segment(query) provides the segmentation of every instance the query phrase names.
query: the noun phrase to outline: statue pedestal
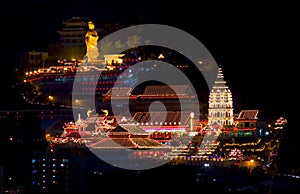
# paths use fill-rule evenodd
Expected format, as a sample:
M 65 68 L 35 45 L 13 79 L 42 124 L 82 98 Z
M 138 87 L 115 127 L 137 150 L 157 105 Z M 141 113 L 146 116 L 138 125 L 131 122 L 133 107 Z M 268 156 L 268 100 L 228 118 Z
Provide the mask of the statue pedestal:
M 88 59 L 85 64 L 88 65 L 105 65 L 105 60 L 93 59 Z
M 87 60 L 89 59 L 85 60 L 83 64 L 80 66 L 79 70 L 88 71 L 92 70 L 96 70 L 100 71 L 101 69 L 101 71 L 106 69 L 106 65 L 105 60 L 101 60 L 97 59 L 93 60 Z

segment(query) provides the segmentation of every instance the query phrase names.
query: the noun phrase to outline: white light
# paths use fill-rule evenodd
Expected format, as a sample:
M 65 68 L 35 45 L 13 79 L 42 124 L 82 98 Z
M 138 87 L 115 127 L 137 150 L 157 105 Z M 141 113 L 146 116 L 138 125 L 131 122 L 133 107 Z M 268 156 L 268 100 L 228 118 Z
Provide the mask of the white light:
M 267 131 L 266 130 L 265 135 L 269 135 L 269 132 Z
M 190 114 L 191 118 L 194 118 L 195 114 L 196 113 L 192 112 Z

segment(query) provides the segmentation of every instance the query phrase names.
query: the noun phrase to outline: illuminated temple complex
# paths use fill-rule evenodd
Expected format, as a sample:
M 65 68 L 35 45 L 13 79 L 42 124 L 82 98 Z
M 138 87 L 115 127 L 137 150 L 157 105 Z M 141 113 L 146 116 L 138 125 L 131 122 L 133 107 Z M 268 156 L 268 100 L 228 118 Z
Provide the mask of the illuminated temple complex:
M 208 102 L 197 102 L 197 96 L 192 93 L 190 86 L 179 83 L 168 85 L 153 83 L 134 88 L 139 76 L 146 72 L 164 71 L 155 65 L 146 69 L 133 66 L 137 63 L 142 61 L 140 57 L 131 53 L 123 54 L 104 54 L 102 59 L 98 61 L 102 64 L 86 63 L 82 60 L 61 58 L 57 61 L 58 65 L 40 68 L 36 70 L 26 72 L 23 83 L 29 83 L 37 86 L 40 90 L 49 95 L 48 99 L 51 103 L 63 104 L 67 107 L 86 107 L 85 101 L 87 96 L 95 95 L 96 111 L 85 118 L 79 115 L 76 121 L 66 122 L 59 136 L 47 138 L 51 143 L 52 152 L 57 148 L 86 147 L 101 149 L 122 149 L 126 148 L 139 149 L 161 148 L 161 150 L 174 148 L 175 155 L 188 157 L 211 158 L 221 158 L 225 160 L 240 160 L 248 158 L 260 158 L 269 151 L 269 145 L 265 140 L 266 132 L 257 127 L 258 115 L 258 110 L 241 110 L 238 114 L 234 113 L 232 94 L 224 79 L 222 68 L 219 68 L 214 84 L 208 96 Z M 64 49 L 72 47 L 82 47 L 82 37 L 87 30 L 88 22 L 76 17 L 65 22 L 66 28 L 59 31 L 61 38 L 61 45 Z M 200 113 L 207 112 L 194 118 L 193 108 L 199 106 Z M 188 69 L 189 65 L 177 65 L 178 68 Z M 127 110 L 129 105 L 130 117 L 124 114 Z M 78 88 L 73 88 L 75 76 Z M 116 82 L 124 87 L 115 87 Z M 133 71 L 124 71 L 131 67 Z M 72 94 L 76 94 L 72 103 Z M 101 110 L 106 110 L 106 114 L 102 114 Z M 120 112 L 114 112 L 115 108 Z
M 130 148 L 137 149 L 161 148 L 161 150 L 169 150 L 173 147 L 174 151 L 174 155 L 183 156 L 191 155 L 197 157 L 204 158 L 216 156 L 219 158 L 231 160 L 241 160 L 253 155 L 261 156 L 266 150 L 265 144 L 262 140 L 263 136 L 257 130 L 258 110 L 241 110 L 237 117 L 233 117 L 232 96 L 223 78 L 221 69 L 219 69 L 218 77 L 210 94 L 208 119 L 203 121 L 198 118 L 193 118 L 189 107 L 193 105 L 194 101 L 194 96 L 190 95 L 188 86 L 182 85 L 174 85 L 181 93 L 175 95 L 173 90 L 164 85 L 147 85 L 144 90 L 134 94 L 132 87 L 114 88 L 114 94 L 115 102 L 110 106 L 117 106 L 122 107 L 125 99 L 129 99 L 133 113 L 132 118 L 127 118 L 122 115 L 107 115 L 111 111 L 104 110 L 105 114 L 90 114 L 85 120 L 79 116 L 78 121 L 65 124 L 64 132 L 60 137 L 53 140 L 54 145 L 61 147 L 63 145 L 68 146 L 68 141 L 75 141 L 82 140 L 77 146 L 86 146 L 97 149 L 125 149 Z M 164 103 L 167 110 L 161 110 L 159 106 L 153 107 L 151 112 L 148 112 L 147 108 L 153 102 L 158 100 Z M 112 89 L 109 89 L 103 96 L 104 105 L 110 105 L 110 101 L 112 97 Z M 183 98 L 185 103 L 182 110 L 178 109 L 178 98 Z M 171 150 L 170 157 L 173 157 Z M 159 152 L 165 154 L 164 151 Z
M 284 132 L 283 127 L 287 120 L 281 117 L 277 120 L 274 126 L 259 122 L 259 111 L 255 109 L 244 109 L 238 106 L 239 112 L 234 112 L 234 98 L 224 78 L 223 69 L 219 67 L 211 90 L 203 93 L 200 88 L 197 95 L 193 93 L 193 88 L 183 83 L 175 77 L 172 83 L 166 84 L 153 80 L 138 85 L 140 76 L 157 72 L 168 74 L 168 70 L 155 64 L 146 68 L 134 65 L 144 60 L 143 53 L 126 52 L 121 54 L 108 53 L 96 53 L 104 56 L 100 59 L 94 59 L 93 55 L 85 54 L 85 35 L 87 34 L 89 18 L 73 17 L 64 22 L 65 27 L 57 32 L 60 36 L 59 47 L 53 48 L 49 53 L 29 52 L 23 58 L 25 62 L 21 83 L 29 90 L 20 93 L 28 103 L 37 104 L 38 109 L 31 111 L 37 114 L 40 123 L 42 140 L 48 140 L 45 144 L 46 154 L 38 152 L 34 153 L 37 157 L 32 160 L 32 175 L 37 181 L 31 184 L 42 190 L 49 186 L 57 184 L 58 175 L 62 173 L 63 182 L 69 183 L 64 176 L 72 178 L 74 174 L 69 167 L 77 168 L 77 164 L 82 163 L 94 176 L 99 175 L 103 182 L 108 167 L 101 164 L 98 170 L 98 159 L 91 156 L 95 153 L 100 153 L 122 163 L 128 159 L 134 164 L 139 164 L 140 159 L 159 161 L 166 161 L 171 165 L 186 164 L 199 165 L 201 170 L 211 166 L 232 167 L 232 165 L 253 169 L 257 166 L 268 164 L 275 158 L 277 149 Z M 146 59 L 174 62 L 174 66 L 184 73 L 194 73 L 192 68 L 186 60 L 182 60 L 176 54 L 172 55 L 165 52 Z M 10 111 L 0 111 L 0 118 L 9 118 L 15 115 L 17 119 L 27 114 L 27 110 L 14 112 Z M 194 74 L 195 87 L 202 87 L 200 77 Z M 93 106 L 87 106 L 91 101 L 87 100 L 90 96 L 94 97 Z M 9 137 L 9 142 L 23 142 Z M 126 187 L 135 184 L 128 179 L 129 183 Z M 77 173 L 83 180 L 83 174 Z M 99 37 L 104 32 L 99 30 Z M 38 138 L 35 143 L 42 142 Z M 45 175 L 45 166 L 48 168 Z M 86 182 L 84 184 L 95 184 Z M 170 57 L 169 61 L 165 60 Z

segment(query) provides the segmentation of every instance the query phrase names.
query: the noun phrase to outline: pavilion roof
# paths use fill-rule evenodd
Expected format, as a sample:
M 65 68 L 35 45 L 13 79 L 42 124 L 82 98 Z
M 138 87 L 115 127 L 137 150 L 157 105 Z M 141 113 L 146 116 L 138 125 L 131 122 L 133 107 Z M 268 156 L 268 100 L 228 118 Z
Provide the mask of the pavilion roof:
M 148 95 L 152 96 L 155 95 L 159 96 L 172 95 L 187 95 L 189 92 L 189 86 L 187 85 L 170 85 L 172 86 L 164 85 L 153 85 L 151 86 L 147 86 L 144 91 L 142 95 Z
M 119 124 L 118 126 L 113 129 L 111 129 L 108 133 L 108 135 L 123 135 L 127 134 L 134 135 L 143 135 L 147 136 L 149 135 L 148 132 L 147 132 L 140 127 L 134 124 Z
M 152 113 L 146 112 L 136 112 L 133 117 L 133 120 L 138 123 L 148 123 L 146 122 L 158 123 L 159 125 L 167 123 L 168 126 L 171 122 L 172 125 L 184 125 L 187 123 L 188 123 L 190 116 L 190 112 L 188 111 L 166 111 L 168 112 L 162 111 L 158 111 L 156 112 L 150 112 Z
M 257 119 L 258 111 L 259 110 L 241 110 L 238 116 L 238 119 Z

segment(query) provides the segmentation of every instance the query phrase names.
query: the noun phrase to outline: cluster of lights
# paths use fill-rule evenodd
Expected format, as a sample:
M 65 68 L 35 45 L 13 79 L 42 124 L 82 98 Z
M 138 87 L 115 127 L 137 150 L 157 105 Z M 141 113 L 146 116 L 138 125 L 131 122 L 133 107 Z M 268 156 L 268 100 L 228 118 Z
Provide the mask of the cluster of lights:
M 157 123 L 159 122 L 153 122 L 155 123 L 151 122 L 150 123 L 146 122 L 145 123 L 143 122 L 139 123 L 135 123 L 138 125 L 143 125 L 141 126 L 145 125 L 148 126 L 149 125 L 153 126 L 154 124 L 154 126 L 161 125 L 159 126 L 166 125 L 171 125 L 169 126 L 177 125 L 181 125 L 181 122 L 161 122 Z
M 66 137 L 62 137 L 60 138 L 56 138 L 52 140 L 51 139 L 51 143 L 56 144 L 71 144 L 69 143 L 74 144 L 85 145 L 87 141 L 86 140 L 82 138 Z
M 282 129 L 285 124 L 287 124 L 287 119 L 286 119 L 282 117 L 280 117 L 280 118 L 276 120 L 274 129 Z
M 260 144 L 262 140 L 260 137 L 257 142 L 242 143 L 226 143 L 225 146 L 234 146 L 232 147 L 241 146 L 239 147 L 244 146 L 255 146 Z

